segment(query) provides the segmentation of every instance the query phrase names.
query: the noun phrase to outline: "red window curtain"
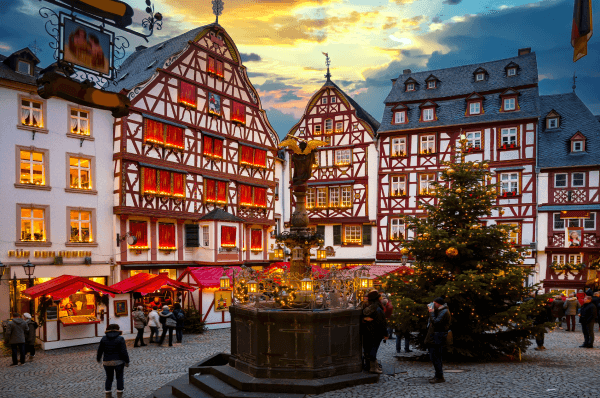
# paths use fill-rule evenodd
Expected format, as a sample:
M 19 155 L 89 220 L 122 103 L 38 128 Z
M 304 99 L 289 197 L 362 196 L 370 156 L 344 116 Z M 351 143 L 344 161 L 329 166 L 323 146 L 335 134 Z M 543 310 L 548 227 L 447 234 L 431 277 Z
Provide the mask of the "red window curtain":
M 227 189 L 228 183 L 224 181 L 217 181 L 217 202 L 220 203 L 227 203 Z
M 219 139 L 213 139 L 213 156 L 217 158 L 222 158 L 223 156 L 223 140 Z
M 232 120 L 237 122 L 244 123 L 245 125 L 246 119 L 246 108 L 244 104 L 233 102 L 233 105 Z
M 196 87 L 193 85 L 186 82 L 180 82 L 180 91 L 179 102 L 189 106 L 196 107 Z
M 223 62 L 222 62 L 218 60 L 215 61 L 216 65 L 216 72 L 217 76 L 222 77 L 224 76 L 223 66 Z
M 159 189 L 161 194 L 166 195 L 171 195 L 172 191 L 171 178 L 171 174 L 169 171 L 163 170 L 159 170 L 159 175 L 160 187 Z
M 179 173 L 174 173 L 173 176 L 173 188 L 174 188 L 173 192 L 174 196 L 181 197 L 185 197 L 185 174 Z
M 138 247 L 148 247 L 147 230 L 147 223 L 144 221 L 129 221 L 129 230 L 131 234 L 137 238 L 137 243 L 133 246 Z
M 155 169 L 143 167 L 142 169 L 143 175 L 143 193 L 149 193 L 154 194 L 158 192 L 157 179 L 157 170 Z
M 150 142 L 164 144 L 164 127 L 163 123 L 153 120 L 149 119 L 145 119 L 146 125 L 145 137 L 145 141 Z
M 159 248 L 176 248 L 175 239 L 175 224 L 167 224 L 159 223 Z
M 236 227 L 230 226 L 221 226 L 221 247 L 236 247 Z
M 206 179 L 205 182 L 205 201 L 208 202 L 215 202 L 216 200 L 216 181 L 208 179 Z
M 241 163 L 246 164 L 253 164 L 253 148 L 246 146 L 241 145 Z
M 254 189 L 254 204 L 255 206 L 266 207 L 267 202 L 266 199 L 266 188 L 262 188 L 256 187 Z
M 184 129 L 182 128 L 171 125 L 167 125 L 167 138 L 166 142 L 167 146 L 173 147 L 175 148 L 184 149 Z
M 213 154 L 213 139 L 210 137 L 205 135 L 203 138 L 203 154 L 205 155 L 212 156 Z
M 215 59 L 214 58 L 209 56 L 208 58 L 208 62 L 207 71 L 210 73 L 216 73 L 215 63 Z
M 263 248 L 262 230 L 258 229 L 252 229 L 251 232 L 251 250 L 262 250 Z
M 239 188 L 239 196 L 240 194 L 239 203 L 240 205 L 249 206 L 253 205 L 252 204 L 252 187 L 247 185 L 240 185 Z
M 265 150 L 255 149 L 254 154 L 254 164 L 257 166 L 266 167 L 266 152 Z

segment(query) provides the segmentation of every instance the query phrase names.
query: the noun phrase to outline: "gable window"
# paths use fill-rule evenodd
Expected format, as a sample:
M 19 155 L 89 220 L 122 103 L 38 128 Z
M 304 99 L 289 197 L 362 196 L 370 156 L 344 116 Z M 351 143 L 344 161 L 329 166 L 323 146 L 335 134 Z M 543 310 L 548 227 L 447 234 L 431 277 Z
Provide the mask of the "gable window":
M 28 62 L 20 60 L 18 60 L 17 63 L 17 72 L 24 74 L 31 75 L 32 75 L 31 70 L 31 64 Z
M 572 187 L 583 187 L 585 184 L 585 173 L 573 173 L 572 176 Z
M 75 189 L 79 189 L 88 190 L 92 189 L 91 178 L 91 160 L 88 158 L 83 158 L 71 156 L 69 158 L 69 175 L 70 177 L 69 182 L 70 188 Z
M 422 111 L 422 120 L 426 122 L 427 121 L 433 121 L 434 119 L 434 108 L 424 108 Z
M 589 213 L 589 218 L 587 218 L 583 220 L 584 224 L 584 229 L 589 230 L 595 230 L 595 217 L 596 213 Z
M 410 83 L 406 84 L 406 91 L 415 91 L 415 84 L 413 83 Z
M 246 121 L 246 106 L 243 104 L 238 102 L 232 101 L 232 109 L 231 120 L 238 123 L 243 124 L 245 125 Z
M 553 216 L 553 229 L 556 230 L 564 230 L 565 226 L 565 219 L 562 219 L 560 213 L 554 213 Z
M 572 144 L 572 152 L 583 152 L 584 150 L 584 141 L 573 141 Z
M 223 148 L 224 140 L 215 137 L 204 135 L 203 138 L 203 155 L 210 158 L 217 159 L 222 159 L 223 155 Z
M 510 76 L 515 76 L 516 74 L 516 68 L 512 67 L 507 69 L 507 74 L 510 78 Z
M 192 84 L 182 81 L 181 80 L 179 90 L 179 103 L 181 104 L 195 109 L 197 105 L 196 87 Z
M 207 69 L 208 73 L 216 76 L 217 77 L 223 78 L 224 76 L 223 66 L 223 62 L 214 58 L 215 57 L 208 56 Z
M 352 207 L 352 202 L 353 190 L 352 186 L 343 186 L 345 187 L 341 187 L 341 198 L 340 207 L 347 208 Z
M 332 98 L 331 96 L 331 101 L 329 102 L 334 103 L 336 102 L 336 97 L 334 96 Z
M 469 114 L 472 115 L 480 114 L 481 110 L 481 103 L 479 102 L 471 102 L 469 105 Z
M 508 149 L 517 147 L 517 129 L 518 128 L 515 127 L 511 128 L 505 128 L 501 129 L 501 149 Z
M 391 156 L 394 157 L 402 157 L 407 155 L 406 144 L 406 137 L 396 137 L 391 139 Z
M 434 80 L 430 80 L 432 81 L 428 81 L 427 86 L 428 89 L 431 89 L 436 88 L 436 81 Z
M 43 118 L 43 114 L 42 103 L 37 101 L 33 101 L 28 99 L 22 99 L 20 108 L 21 110 L 21 124 L 25 126 L 36 127 L 40 128 L 44 126 L 42 116 Z
M 333 131 L 333 120 L 331 119 L 326 119 L 325 122 L 325 134 L 331 134 Z
M 315 190 L 314 188 L 312 189 L 307 189 L 306 194 L 306 207 L 307 209 L 311 209 L 315 207 Z
M 343 131 L 343 122 L 336 122 L 335 125 L 335 133 L 342 133 Z
M 557 188 L 562 187 L 566 187 L 567 185 L 567 174 L 555 174 L 554 177 L 554 186 Z
M 40 151 L 30 150 L 20 150 L 20 184 L 27 184 L 43 186 L 46 185 L 45 174 L 45 153 Z
M 313 135 L 321 135 L 322 131 L 322 127 L 319 123 L 318 125 L 314 125 Z
M 483 81 L 485 78 L 485 74 L 483 73 L 477 73 L 476 76 L 476 81 Z
M 478 132 L 468 132 L 466 133 L 466 137 L 468 149 L 469 152 L 473 150 L 477 151 L 482 149 L 481 131 L 476 131 Z
M 398 111 L 394 112 L 394 124 L 402 124 L 406 123 L 406 111 Z
M 390 221 L 390 240 L 394 241 L 398 241 L 403 239 L 405 235 L 405 223 L 403 219 L 399 218 L 392 218 Z
M 519 194 L 519 172 L 513 172 L 511 173 L 500 173 L 500 180 L 501 183 L 500 188 L 500 192 L 502 196 L 514 196 Z
M 423 196 L 429 195 L 433 193 L 434 189 L 433 183 L 435 180 L 435 174 L 423 174 L 419 175 L 419 194 Z
M 335 164 L 338 166 L 342 166 L 351 164 L 351 157 L 352 153 L 351 149 L 342 149 L 344 150 L 339 150 L 335 151 Z
M 321 103 L 323 104 L 327 104 L 328 103 L 327 98 L 328 97 L 322 97 Z
M 210 245 L 210 238 L 209 227 L 208 225 L 204 225 L 203 227 L 202 225 L 202 238 L 203 246 L 205 247 L 209 247 Z
M 422 154 L 431 154 L 435 153 L 435 135 L 423 135 L 419 137 L 420 141 L 420 149 L 419 153 Z
M 558 128 L 558 118 L 554 117 L 552 118 L 548 118 L 547 121 L 547 128 L 549 129 L 553 129 Z
M 344 228 L 344 238 L 343 242 L 349 244 L 362 244 L 362 225 L 345 225 Z
M 327 205 L 327 188 L 325 187 L 323 188 L 317 188 L 316 191 L 316 207 L 319 208 L 325 208 Z
M 70 210 L 70 242 L 75 243 L 86 243 L 93 242 L 92 230 L 91 223 L 91 211 Z
M 390 196 L 395 197 L 401 196 L 405 196 L 406 194 L 406 176 L 404 175 L 400 175 L 398 176 L 392 176 L 391 179 L 391 185 Z
M 340 188 L 338 187 L 330 187 L 329 190 L 329 207 L 338 207 L 340 202 Z
M 46 208 L 28 207 L 20 206 L 20 242 L 46 242 L 46 236 L 47 226 L 46 217 Z
M 90 136 L 90 121 L 89 117 L 90 115 L 88 111 L 84 111 L 80 109 L 71 109 L 70 122 L 71 122 L 70 129 L 70 133 L 74 134 Z

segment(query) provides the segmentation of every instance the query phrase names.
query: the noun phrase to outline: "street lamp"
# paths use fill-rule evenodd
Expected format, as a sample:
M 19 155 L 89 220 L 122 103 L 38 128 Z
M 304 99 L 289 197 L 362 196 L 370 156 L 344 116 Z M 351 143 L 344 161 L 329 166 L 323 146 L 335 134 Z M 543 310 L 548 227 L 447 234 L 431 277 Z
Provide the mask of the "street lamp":
M 327 252 L 321 245 L 321 247 L 317 249 L 317 260 L 325 260 L 327 257 Z
M 404 265 L 405 267 L 408 259 L 408 257 L 405 253 L 404 255 L 402 255 L 401 259 L 403 267 Z
M 1 262 L 0 263 L 0 280 L 5 273 L 8 268 L 9 267 Z M 9 278 L 10 280 L 10 277 Z
M 33 264 L 28 260 L 23 266 L 25 273 L 28 277 L 28 287 L 32 287 L 33 285 L 31 277 L 33 276 L 35 269 L 35 265 Z M 32 301 L 30 301 L 30 310 L 33 315 L 33 316 L 35 320 L 35 299 L 32 299 Z

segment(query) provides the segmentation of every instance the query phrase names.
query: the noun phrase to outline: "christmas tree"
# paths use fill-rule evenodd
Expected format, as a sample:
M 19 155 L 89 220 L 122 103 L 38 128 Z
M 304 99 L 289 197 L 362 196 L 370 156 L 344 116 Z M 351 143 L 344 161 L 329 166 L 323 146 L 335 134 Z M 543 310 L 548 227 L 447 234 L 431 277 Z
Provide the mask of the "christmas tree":
M 451 328 L 455 343 L 447 349 L 454 358 L 471 357 L 486 359 L 520 355 L 531 343 L 531 336 L 554 324 L 534 325 L 532 320 L 546 302 L 546 295 L 540 295 L 531 300 L 524 300 L 537 290 L 538 286 L 526 286 L 524 282 L 532 272 L 528 267 L 523 267 L 523 252 L 510 237 L 515 228 L 511 225 L 481 222 L 485 217 L 499 217 L 504 212 L 495 205 L 498 189 L 493 183 L 488 163 L 465 161 L 466 145 L 463 140 L 456 156 L 449 162 L 445 162 L 440 181 L 434 185 L 434 191 L 431 195 L 437 198 L 437 206 L 421 203 L 419 207 L 426 211 L 426 217 L 405 216 L 405 224 L 412 235 L 403 244 L 403 254 L 408 254 L 413 260 L 413 273 L 399 272 L 388 275 L 382 280 L 387 291 L 391 293 L 395 309 L 394 320 L 418 332 L 417 343 L 423 349 L 429 315 L 427 305 L 437 297 L 445 298 L 452 316 Z

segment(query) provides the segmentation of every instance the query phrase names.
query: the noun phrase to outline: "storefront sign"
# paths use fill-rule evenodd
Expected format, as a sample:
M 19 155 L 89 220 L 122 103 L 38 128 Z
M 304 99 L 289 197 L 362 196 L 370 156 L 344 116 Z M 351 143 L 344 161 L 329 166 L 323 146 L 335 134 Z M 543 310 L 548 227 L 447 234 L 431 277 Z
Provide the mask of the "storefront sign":
M 329 246 L 325 248 L 326 252 L 326 256 L 329 257 L 335 257 L 335 251 L 333 247 L 331 246 Z

